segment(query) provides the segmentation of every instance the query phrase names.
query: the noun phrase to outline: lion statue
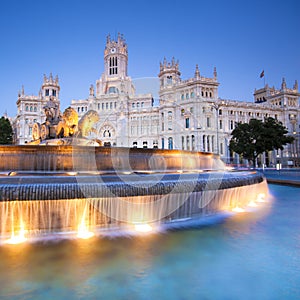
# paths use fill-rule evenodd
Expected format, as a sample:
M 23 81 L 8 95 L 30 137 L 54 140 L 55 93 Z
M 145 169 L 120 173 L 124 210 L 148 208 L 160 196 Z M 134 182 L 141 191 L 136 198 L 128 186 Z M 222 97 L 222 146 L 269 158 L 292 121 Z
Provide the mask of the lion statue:
M 58 123 L 56 129 L 56 136 L 59 138 L 72 136 L 77 133 L 78 127 L 78 114 L 73 108 L 69 107 L 63 112 L 62 118 Z
M 78 124 L 78 136 L 81 137 L 87 137 L 90 133 L 94 132 L 93 133 L 97 134 L 97 130 L 93 127 L 95 123 L 97 123 L 100 119 L 98 113 L 94 110 L 90 110 L 86 112 L 80 120 Z

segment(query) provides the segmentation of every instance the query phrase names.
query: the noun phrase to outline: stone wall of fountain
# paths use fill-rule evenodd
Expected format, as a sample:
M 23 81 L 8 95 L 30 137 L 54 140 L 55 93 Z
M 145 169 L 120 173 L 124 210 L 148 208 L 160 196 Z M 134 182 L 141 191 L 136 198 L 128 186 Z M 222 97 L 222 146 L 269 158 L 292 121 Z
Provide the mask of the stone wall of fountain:
M 224 169 L 224 164 L 219 160 L 217 155 L 207 153 L 172 150 L 125 148 L 87 147 L 89 146 L 59 146 L 22 145 L 18 146 L 0 146 L 0 171 L 4 172 L 19 171 L 39 171 L 43 172 L 72 171 L 93 171 L 98 170 L 102 172 L 129 171 L 151 171 L 155 172 L 164 171 L 162 172 L 181 170 L 185 171 L 198 170 L 209 170 Z
M 255 172 L 227 172 L 219 156 L 207 153 L 172 150 L 97 147 L 85 146 L 68 146 L 27 145 L 23 146 L 0 146 L 0 238 L 19 235 L 21 240 L 25 232 L 28 237 L 32 237 L 55 232 L 75 232 L 79 230 L 88 231 L 123 228 L 129 225 L 146 223 L 165 224 L 184 219 L 196 219 L 216 213 L 246 206 L 259 198 L 259 195 L 267 194 L 267 185 L 262 175 Z

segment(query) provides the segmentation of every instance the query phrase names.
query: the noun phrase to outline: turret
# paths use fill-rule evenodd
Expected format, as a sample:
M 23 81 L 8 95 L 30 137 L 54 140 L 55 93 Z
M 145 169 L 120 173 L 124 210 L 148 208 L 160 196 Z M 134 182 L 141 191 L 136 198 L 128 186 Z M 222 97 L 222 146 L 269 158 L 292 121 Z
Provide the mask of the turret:
M 174 85 L 180 81 L 179 61 L 175 62 L 174 56 L 171 61 L 172 62 L 167 62 L 166 58 L 164 58 L 163 63 L 160 63 L 160 73 L 158 74 L 160 81 L 160 86 L 161 88 Z
M 54 80 L 51 72 L 48 78 L 45 74 L 44 77 L 43 83 L 41 88 L 43 97 L 47 101 L 51 99 L 53 101 L 59 101 L 59 93 L 60 89 L 58 77 L 57 75 Z

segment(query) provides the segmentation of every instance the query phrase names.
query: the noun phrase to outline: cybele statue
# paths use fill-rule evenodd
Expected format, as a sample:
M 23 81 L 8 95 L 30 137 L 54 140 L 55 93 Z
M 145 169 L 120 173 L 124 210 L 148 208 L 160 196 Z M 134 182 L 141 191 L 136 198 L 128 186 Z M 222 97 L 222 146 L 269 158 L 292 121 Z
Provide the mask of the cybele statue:
M 97 134 L 97 130 L 94 126 L 100 119 L 98 113 L 93 110 L 88 110 L 78 122 L 78 113 L 73 108 L 69 107 L 61 114 L 58 105 L 50 99 L 44 107 L 45 117 L 45 122 L 41 124 L 39 123 L 34 123 L 32 130 L 32 141 L 28 143 L 35 145 L 39 144 L 54 145 L 69 145 L 73 144 L 80 145 L 87 145 L 98 146 L 102 143 L 98 140 L 87 139 L 91 133 Z

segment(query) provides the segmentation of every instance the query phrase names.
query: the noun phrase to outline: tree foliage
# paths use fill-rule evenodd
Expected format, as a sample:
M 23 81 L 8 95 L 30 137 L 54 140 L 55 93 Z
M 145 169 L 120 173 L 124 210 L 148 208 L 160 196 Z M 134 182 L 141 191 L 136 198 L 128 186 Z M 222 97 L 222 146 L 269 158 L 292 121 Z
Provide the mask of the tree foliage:
M 272 117 L 268 117 L 263 121 L 256 119 L 252 119 L 247 123 L 237 123 L 235 128 L 231 134 L 232 136 L 229 147 L 231 151 L 233 151 L 243 156 L 243 158 L 250 160 L 254 166 L 257 157 L 264 152 L 269 151 L 281 149 L 282 150 L 285 145 L 293 142 L 294 138 L 287 135 L 288 131 L 283 125 L 282 123 Z
M 13 138 L 13 132 L 12 127 L 10 123 L 9 119 L 6 118 L 2 116 L 0 119 L 0 144 L 12 144 Z

